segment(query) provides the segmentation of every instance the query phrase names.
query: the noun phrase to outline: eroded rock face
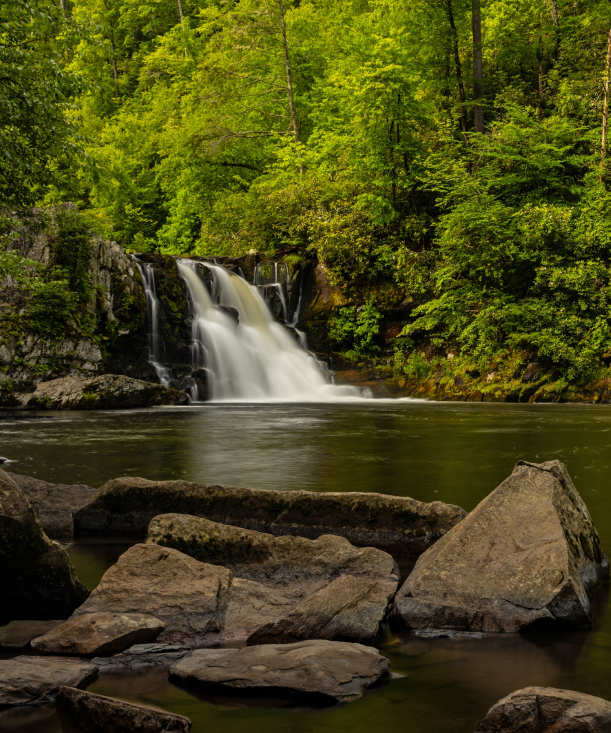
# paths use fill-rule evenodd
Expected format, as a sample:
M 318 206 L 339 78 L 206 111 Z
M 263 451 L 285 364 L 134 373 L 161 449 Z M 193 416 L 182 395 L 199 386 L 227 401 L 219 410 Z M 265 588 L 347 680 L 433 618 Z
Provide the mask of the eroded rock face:
M 397 589 L 400 574 L 396 563 L 389 554 L 373 548 L 356 548 L 341 536 L 325 535 L 313 540 L 290 536 L 280 537 L 212 522 L 202 518 L 173 514 L 156 517 L 149 527 L 148 541 L 177 549 L 201 561 L 229 568 L 235 576 L 276 589 L 296 602 L 293 607 L 263 625 L 249 636 L 249 643 L 288 642 L 311 638 L 328 639 L 345 638 L 357 641 L 371 640 L 376 636 L 389 604 Z
M 313 640 L 281 645 L 266 645 L 236 649 L 196 650 L 170 667 L 170 679 L 204 688 L 222 688 L 235 691 L 256 691 L 260 696 L 285 694 L 316 695 L 342 702 L 352 701 L 362 696 L 367 688 L 388 672 L 389 661 L 375 649 L 358 644 L 332 641 Z
M 2 591 L 2 602 L 0 606 L 0 624 L 14 620 L 67 618 L 87 597 L 88 591 L 78 580 L 66 551 L 58 544 L 47 537 L 34 511 L 21 490 L 4 471 L 0 470 L 0 587 Z
M 90 684 L 97 678 L 98 668 L 93 664 L 77 659 L 50 657 L 20 656 L 10 660 L 0 660 L 0 707 L 33 703 L 52 702 L 61 686 L 78 687 Z
M 188 733 L 191 729 L 191 723 L 188 718 L 148 706 L 130 703 L 110 697 L 98 695 L 69 687 L 62 687 L 57 697 L 57 704 L 64 714 L 77 723 L 79 729 L 88 733 L 156 733 Z
M 22 407 L 33 409 L 50 409 L 54 410 L 73 409 L 104 409 L 127 408 L 174 404 L 181 400 L 181 394 L 176 390 L 122 375 L 107 374 L 90 378 L 85 378 L 74 376 L 63 377 L 38 384 L 35 391 L 30 394 L 14 395 Z
M 31 646 L 38 651 L 53 654 L 88 655 L 101 654 L 109 654 L 122 651 L 134 644 L 152 642 L 166 628 L 166 624 L 150 615 L 138 613 L 92 613 L 75 617 L 32 640 Z
M 477 726 L 476 733 L 541 733 L 548 731 L 555 733 L 608 733 L 611 729 L 611 703 L 600 698 L 576 692 L 552 688 L 536 687 L 529 687 L 512 693 L 495 704 Z
M 462 522 L 419 558 L 413 571 L 397 595 L 392 618 L 410 628 L 448 628 L 493 632 L 516 632 L 535 624 L 564 624 L 587 626 L 590 622 L 590 596 L 597 591 L 609 568 L 586 506 L 573 485 L 564 465 L 557 461 L 535 464 L 519 461 L 511 476 L 478 505 Z
M 204 517 L 212 521 L 277 535 L 291 535 L 315 539 L 326 533 L 346 537 L 353 545 L 374 547 L 398 554 L 420 553 L 435 542 L 466 516 L 464 509 L 440 502 L 424 503 L 411 499 L 371 493 L 344 493 L 264 490 L 200 484 L 178 480 L 156 482 L 141 478 L 124 477 L 109 481 L 100 488 L 95 498 L 80 510 L 75 517 L 75 529 L 82 534 L 127 533 L 144 533 L 153 517 L 166 513 L 178 513 Z
M 141 544 L 131 548 L 106 572 L 98 586 L 85 603 L 75 612 L 75 616 L 91 613 L 146 613 L 163 621 L 167 626 L 160 636 L 159 641 L 173 643 L 185 643 L 192 647 L 221 641 L 244 640 L 255 630 L 293 605 L 293 601 L 282 593 L 253 582 L 235 578 L 229 570 L 200 562 L 171 548 L 163 548 L 153 544 Z

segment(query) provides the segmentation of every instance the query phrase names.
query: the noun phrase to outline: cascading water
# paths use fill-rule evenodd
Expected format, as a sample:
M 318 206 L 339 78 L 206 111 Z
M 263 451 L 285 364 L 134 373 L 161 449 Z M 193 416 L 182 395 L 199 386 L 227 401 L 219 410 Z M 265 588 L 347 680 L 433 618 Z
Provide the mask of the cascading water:
M 240 277 L 217 265 L 205 264 L 212 276 L 214 299 L 198 273 L 199 263 L 188 260 L 177 260 L 178 268 L 187 285 L 193 308 L 192 337 L 194 366 L 207 368 L 210 396 L 214 400 L 264 401 L 269 400 L 330 400 L 338 398 L 354 398 L 364 396 L 357 388 L 332 386 L 312 355 L 301 349 L 289 332 L 274 320 L 258 290 Z M 239 315 L 237 322 L 229 309 L 235 309 Z
M 142 279 L 144 287 L 146 301 L 149 349 L 149 363 L 154 367 L 162 385 L 168 388 L 171 377 L 169 370 L 163 364 L 163 342 L 159 333 L 159 309 L 155 286 L 154 270 L 151 264 L 139 262 L 134 258 Z

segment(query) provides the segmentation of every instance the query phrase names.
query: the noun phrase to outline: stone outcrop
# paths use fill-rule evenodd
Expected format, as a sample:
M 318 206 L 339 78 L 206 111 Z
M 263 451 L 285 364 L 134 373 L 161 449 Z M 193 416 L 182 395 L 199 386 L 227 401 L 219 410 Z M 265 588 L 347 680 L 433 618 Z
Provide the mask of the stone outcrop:
M 42 524 L 45 532 L 50 538 L 62 538 L 72 536 L 74 532 L 73 513 L 79 509 L 92 499 L 95 493 L 95 489 L 83 484 L 52 484 L 39 479 L 7 472 L 8 476 L 16 483 L 23 492 L 33 508 Z
M 27 646 L 33 639 L 46 633 L 52 629 L 64 623 L 64 620 L 16 620 L 0 628 L 0 648 L 21 648 Z
M 177 404 L 188 401 L 176 390 L 122 375 L 105 374 L 91 378 L 84 378 L 77 376 L 69 376 L 39 383 L 33 393 L 10 395 L 20 404 L 12 404 L 8 406 L 36 409 L 64 410 L 69 409 L 117 409 Z
M 317 640 L 281 645 L 265 645 L 240 649 L 222 649 L 196 650 L 170 667 L 170 679 L 206 689 L 224 689 L 228 692 L 255 693 L 260 697 L 266 696 L 291 695 L 324 697 L 331 701 L 348 702 L 362 697 L 367 688 L 388 672 L 389 661 L 375 649 L 358 644 Z
M 176 645 L 164 643 L 151 643 L 147 644 L 137 644 L 116 655 L 109 657 L 97 657 L 92 659 L 92 663 L 98 666 L 101 671 L 127 671 L 142 667 L 159 668 L 169 667 L 173 663 L 180 659 L 190 652 L 191 648 L 185 645 Z
M 52 702 L 61 686 L 79 687 L 91 684 L 97 676 L 99 670 L 95 665 L 78 659 L 30 656 L 20 656 L 9 660 L 0 660 L 0 707 L 35 703 Z
M 146 613 L 162 621 L 168 626 L 159 637 L 160 642 L 187 644 L 191 647 L 225 641 L 244 640 L 254 631 L 293 605 L 293 601 L 281 593 L 251 581 L 236 579 L 228 569 L 200 562 L 171 548 L 163 548 L 153 544 L 140 544 L 131 548 L 106 572 L 98 586 L 85 603 L 75 612 L 75 616 L 91 613 Z
M 0 470 L 0 587 L 2 591 L 2 602 L 0 606 L 0 624 L 14 620 L 33 619 L 50 619 L 67 618 L 87 597 L 88 591 L 78 580 L 67 553 L 60 545 L 47 537 L 34 511 L 21 490 L 4 471 Z
M 604 699 L 573 691 L 541 687 L 529 687 L 512 693 L 495 704 L 478 724 L 476 733 L 548 733 L 608 733 L 611 729 L 611 703 Z
M 201 484 L 179 480 L 158 482 L 135 477 L 113 479 L 102 486 L 94 498 L 75 515 L 75 530 L 81 534 L 144 534 L 153 517 L 166 513 L 178 513 L 204 517 L 212 521 L 276 535 L 292 535 L 315 539 L 324 534 L 343 536 L 356 546 L 372 546 L 398 555 L 423 552 L 465 517 L 467 513 L 461 508 L 441 502 L 423 503 L 410 498 L 371 493 L 345 493 L 265 490 Z
M 58 708 L 78 725 L 79 731 L 86 733 L 144 733 L 188 733 L 191 729 L 191 723 L 188 718 L 149 706 L 131 703 L 109 697 L 86 692 L 70 687 L 62 687 L 57 697 Z
M 91 613 L 73 618 L 31 641 L 31 646 L 36 650 L 51 654 L 89 655 L 108 654 L 122 651 L 135 644 L 152 642 L 166 628 L 166 624 L 150 615 L 138 613 Z
M 557 461 L 536 464 L 519 461 L 511 476 L 489 495 L 457 526 L 419 558 L 413 571 L 397 595 L 393 611 L 393 620 L 411 628 L 448 628 L 492 632 L 516 632 L 534 625 L 567 625 L 586 626 L 590 624 L 590 598 L 608 575 L 609 566 L 586 506 L 573 485 L 564 465 Z

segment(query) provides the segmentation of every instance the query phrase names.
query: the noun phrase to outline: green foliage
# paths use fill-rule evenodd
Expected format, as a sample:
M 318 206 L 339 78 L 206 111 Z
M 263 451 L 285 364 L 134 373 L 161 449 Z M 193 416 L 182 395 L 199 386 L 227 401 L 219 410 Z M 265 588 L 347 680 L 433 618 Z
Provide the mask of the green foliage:
M 329 338 L 341 348 L 353 352 L 357 355 L 371 355 L 379 351 L 379 347 L 376 342 L 379 331 L 379 321 L 382 316 L 371 302 L 358 308 L 350 306 L 339 309 L 330 322 L 329 327 Z
M 91 240 L 92 233 L 82 216 L 74 209 L 65 209 L 56 213 L 55 218 L 57 229 L 57 234 L 51 245 L 51 253 L 53 264 L 63 272 L 71 290 L 77 298 L 84 302 L 90 298 L 92 290 L 90 271 L 93 248 Z
M 39 280 L 34 282 L 31 295 L 25 312 L 25 316 L 34 331 L 44 336 L 53 338 L 63 335 L 67 327 L 72 324 L 76 326 L 76 320 L 78 309 L 78 299 L 70 289 L 69 281 L 65 279 L 51 279 L 47 281 Z

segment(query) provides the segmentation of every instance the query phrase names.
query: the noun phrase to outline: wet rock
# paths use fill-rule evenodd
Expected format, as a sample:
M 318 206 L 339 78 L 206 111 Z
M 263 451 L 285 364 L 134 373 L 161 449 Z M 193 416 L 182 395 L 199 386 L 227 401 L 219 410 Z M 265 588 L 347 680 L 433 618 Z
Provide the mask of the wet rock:
M 228 567 L 235 576 L 275 588 L 297 603 L 293 608 L 262 626 L 249 637 L 249 643 L 287 642 L 313 638 L 326 639 L 338 638 L 365 641 L 375 638 L 388 605 L 396 591 L 400 575 L 398 566 L 389 554 L 373 548 L 356 548 L 343 537 L 325 535 L 313 540 L 289 536 L 280 537 L 215 523 L 205 519 L 184 515 L 171 514 L 155 517 L 149 528 L 148 541 L 177 549 L 201 561 Z
M 197 650 L 170 667 L 170 679 L 204 688 L 257 692 L 259 696 L 266 694 L 277 696 L 290 694 L 323 696 L 331 700 L 346 702 L 361 698 L 367 688 L 388 672 L 389 662 L 376 649 L 358 644 L 332 641 L 312 640 L 282 645 L 264 645 L 239 649 L 221 649 Z
M 39 518 L 47 535 L 53 538 L 71 537 L 74 533 L 73 512 L 79 509 L 95 496 L 95 489 L 83 484 L 66 485 L 62 484 L 52 484 L 35 478 L 7 472 L 7 474 L 19 487 L 23 491 Z
M 603 699 L 577 692 L 552 688 L 538 687 L 528 687 L 512 693 L 495 704 L 477 726 L 476 733 L 553 733 L 608 733 L 611 729 L 611 703 Z
M 0 648 L 20 648 L 28 645 L 31 640 L 39 636 L 64 623 L 63 620 L 20 620 L 11 622 L 5 626 L 0 627 Z
M 131 703 L 109 697 L 86 692 L 70 687 L 61 687 L 57 699 L 58 708 L 78 725 L 79 729 L 87 733 L 149 733 L 188 733 L 191 729 L 191 722 L 188 718 L 149 706 Z
M 521 381 L 524 382 L 535 381 L 539 379 L 542 371 L 542 367 L 540 363 L 536 362 L 530 362 L 527 366 L 524 372 L 521 377 Z
M 396 596 L 392 619 L 410 628 L 449 628 L 489 632 L 516 632 L 532 626 L 561 625 L 586 626 L 590 624 L 590 597 L 597 591 L 609 568 L 586 506 L 573 485 L 564 465 L 557 461 L 536 464 L 519 461 L 512 475 L 485 499 L 457 526 L 419 558 L 413 571 Z
M 0 624 L 14 620 L 67 618 L 86 598 L 89 592 L 78 580 L 67 553 L 59 544 L 49 539 L 44 532 L 41 524 L 23 492 L 5 472 L 0 469 L 0 587 L 2 591 L 2 602 L 0 606 Z
M 438 502 L 424 503 L 408 498 L 371 493 L 345 493 L 267 490 L 200 484 L 184 481 L 151 481 L 142 478 L 127 477 L 111 480 L 102 486 L 94 498 L 75 515 L 75 530 L 82 534 L 144 534 L 151 520 L 159 514 L 178 513 L 204 517 L 212 521 L 272 534 L 298 536 L 315 539 L 327 533 L 346 537 L 353 545 L 374 547 L 398 554 L 420 553 L 429 547 L 465 517 L 467 513 L 459 507 Z
M 53 701 L 60 687 L 64 686 L 77 687 L 86 686 L 94 681 L 99 669 L 94 665 L 79 659 L 30 656 L 20 656 L 10 660 L 0 660 L 0 707 Z
M 109 409 L 142 407 L 173 404 L 180 398 L 179 391 L 172 389 L 168 389 L 159 384 L 153 384 L 122 375 L 105 374 L 100 376 L 89 378 L 70 376 L 39 383 L 32 394 L 16 395 L 22 406 L 31 409 L 50 409 L 54 410 L 71 409 Z
M 146 613 L 163 621 L 168 626 L 159 637 L 160 642 L 187 644 L 191 647 L 223 641 L 244 640 L 254 631 L 293 605 L 294 601 L 277 591 L 254 582 L 235 578 L 228 569 L 200 562 L 176 550 L 151 544 L 140 544 L 131 548 L 106 572 L 98 586 L 88 599 L 75 613 L 75 617 L 90 613 Z
M 122 671 L 145 667 L 153 667 L 160 668 L 167 667 L 190 652 L 191 648 L 185 645 L 177 645 L 161 643 L 137 644 L 119 654 L 109 657 L 97 657 L 92 659 L 92 663 L 97 665 L 101 671 Z
M 73 618 L 31 641 L 31 646 L 39 651 L 52 654 L 90 655 L 99 654 L 107 654 L 122 651 L 134 644 L 153 642 L 166 627 L 165 623 L 149 615 L 138 613 L 90 613 Z

